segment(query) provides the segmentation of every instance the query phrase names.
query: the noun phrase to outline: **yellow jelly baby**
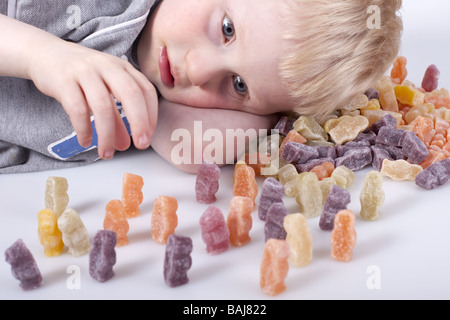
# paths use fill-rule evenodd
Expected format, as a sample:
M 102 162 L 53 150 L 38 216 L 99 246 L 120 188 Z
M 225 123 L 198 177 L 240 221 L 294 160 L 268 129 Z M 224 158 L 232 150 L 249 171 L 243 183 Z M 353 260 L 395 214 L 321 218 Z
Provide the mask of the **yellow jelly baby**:
M 44 247 L 44 251 L 45 255 L 49 257 L 56 256 L 60 255 L 64 247 L 64 244 L 62 238 L 62 234 L 57 225 L 57 216 L 52 210 L 48 209 L 44 209 L 38 213 L 38 233 L 40 242 Z

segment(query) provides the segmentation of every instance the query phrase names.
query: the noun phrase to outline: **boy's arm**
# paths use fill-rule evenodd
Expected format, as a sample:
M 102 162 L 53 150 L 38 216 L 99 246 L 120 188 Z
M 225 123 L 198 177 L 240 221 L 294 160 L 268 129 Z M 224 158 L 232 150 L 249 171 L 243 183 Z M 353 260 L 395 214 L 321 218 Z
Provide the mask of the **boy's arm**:
M 94 113 L 98 137 L 100 158 L 112 158 L 115 149 L 123 150 L 129 147 L 131 140 L 116 108 L 113 97 L 121 102 L 129 121 L 135 145 L 139 148 L 147 148 L 150 144 L 152 134 L 156 126 L 157 110 L 157 95 L 156 90 L 143 74 L 138 71 L 130 64 L 122 59 L 72 43 L 63 40 L 35 27 L 0 14 L 0 76 L 17 77 L 32 80 L 40 91 L 60 102 L 68 115 L 75 130 L 80 144 L 86 147 L 90 146 L 92 137 L 90 114 Z
M 215 151 L 221 153 L 220 165 L 235 160 L 244 150 L 241 142 L 247 137 L 253 137 L 259 135 L 261 129 L 269 130 L 275 127 L 279 117 L 275 115 L 267 116 L 261 116 L 233 110 L 195 108 L 170 102 L 160 98 L 158 124 L 152 142 L 153 149 L 165 159 L 176 167 L 186 172 L 196 173 L 199 166 L 204 159 L 205 154 L 206 158 Z M 190 152 L 190 160 L 187 156 L 183 152 Z M 235 141 L 230 142 L 230 137 L 236 137 Z M 178 163 L 182 160 L 188 160 L 187 163 Z M 227 140 L 227 128 L 229 132 Z

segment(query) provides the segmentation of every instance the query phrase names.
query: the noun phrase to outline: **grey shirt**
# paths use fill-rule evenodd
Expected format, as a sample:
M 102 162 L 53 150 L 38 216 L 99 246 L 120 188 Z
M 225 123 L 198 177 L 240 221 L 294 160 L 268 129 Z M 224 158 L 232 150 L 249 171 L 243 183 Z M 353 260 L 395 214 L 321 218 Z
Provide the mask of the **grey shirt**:
M 68 117 L 61 105 L 54 99 L 44 95 L 35 87 L 32 81 L 8 77 L 0 77 L 0 173 L 15 173 L 57 169 L 89 164 L 97 160 L 96 139 L 94 134 L 92 148 L 84 149 L 79 145 Z M 126 59 L 138 69 L 135 51 L 136 40 L 147 22 L 148 16 L 160 1 L 154 0 L 116 0 L 112 1 L 94 0 L 0 0 L 0 13 L 4 14 L 47 31 L 63 39 Z

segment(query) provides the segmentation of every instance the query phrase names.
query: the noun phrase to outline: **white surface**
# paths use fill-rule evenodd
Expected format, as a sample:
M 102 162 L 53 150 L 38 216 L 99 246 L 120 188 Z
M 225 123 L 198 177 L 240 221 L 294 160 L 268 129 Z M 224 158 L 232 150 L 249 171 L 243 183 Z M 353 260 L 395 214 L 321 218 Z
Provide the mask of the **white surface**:
M 448 202 L 450 183 L 434 191 L 424 191 L 411 182 L 395 182 L 385 177 L 384 184 L 386 199 L 382 212 L 382 219 L 376 222 L 364 222 L 359 217 L 359 195 L 366 170 L 358 173 L 356 181 L 350 188 L 352 202 L 348 207 L 357 214 L 356 227 L 358 238 L 353 261 L 349 263 L 334 262 L 330 257 L 329 232 L 320 231 L 317 218 L 308 220 L 314 243 L 314 258 L 312 264 L 302 269 L 291 268 L 286 280 L 287 290 L 276 298 L 266 297 L 259 288 L 259 268 L 264 244 L 263 223 L 258 219 L 256 209 L 253 216 L 252 242 L 244 247 L 234 248 L 218 256 L 208 256 L 201 238 L 198 219 L 208 206 L 196 203 L 194 194 L 195 176 L 179 172 L 150 150 L 143 152 L 132 151 L 117 156 L 113 161 L 101 162 L 82 168 L 29 174 L 0 176 L 0 254 L 19 238 L 23 239 L 34 256 L 44 278 L 43 288 L 27 292 L 22 291 L 11 274 L 10 267 L 6 262 L 0 262 L 0 299 L 300 299 L 421 299 L 450 299 L 450 234 L 448 230 L 450 219 Z M 69 180 L 69 206 L 78 211 L 92 237 L 102 227 L 106 202 L 120 197 L 123 172 L 129 172 L 142 175 L 145 183 L 141 217 L 130 220 L 129 245 L 117 249 L 116 276 L 107 283 L 100 284 L 90 278 L 88 270 L 88 255 L 74 259 L 66 251 L 60 257 L 46 258 L 37 236 L 37 214 L 44 206 L 45 180 L 50 176 L 63 176 Z M 403 14 L 405 25 L 404 41 L 401 53 L 408 58 L 409 80 L 419 83 L 427 66 L 434 62 L 442 72 L 440 86 L 450 88 L 449 48 L 450 37 L 447 33 L 450 28 L 448 0 L 436 1 L 405 0 Z M 152 241 L 150 233 L 150 217 L 154 199 L 160 195 L 177 197 L 179 204 L 179 223 L 176 233 L 192 237 L 194 245 L 193 265 L 189 273 L 190 283 L 176 289 L 165 286 L 162 273 L 165 247 Z M 233 167 L 222 168 L 217 206 L 227 215 L 231 195 Z M 72 276 L 65 271 L 73 264 L 81 269 L 81 289 L 69 290 L 66 282 Z M 367 273 L 373 265 L 378 270 L 381 288 L 370 291 L 367 282 L 374 273 Z M 289 212 L 296 212 L 298 208 L 292 199 L 286 199 Z

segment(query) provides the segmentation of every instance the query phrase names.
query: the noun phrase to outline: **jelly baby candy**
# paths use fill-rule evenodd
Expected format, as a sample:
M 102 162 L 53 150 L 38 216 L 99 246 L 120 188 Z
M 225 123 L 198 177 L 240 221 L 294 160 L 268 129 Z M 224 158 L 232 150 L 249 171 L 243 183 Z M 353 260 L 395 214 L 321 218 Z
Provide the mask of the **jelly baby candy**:
M 285 240 L 286 236 L 286 232 L 283 225 L 284 218 L 289 214 L 285 206 L 282 202 L 272 204 L 268 211 L 264 228 L 265 237 L 265 241 L 271 238 Z
M 302 116 L 294 123 L 294 130 L 298 131 L 303 137 L 309 141 L 312 140 L 324 141 L 328 141 L 328 134 L 323 128 L 314 118 Z
M 178 203 L 176 199 L 172 197 L 160 196 L 156 198 L 154 203 L 153 210 L 151 218 L 151 232 L 153 240 L 161 244 L 166 244 L 168 239 L 169 235 L 174 233 L 176 228 L 178 224 L 178 218 L 177 213 L 178 207 Z
M 202 215 L 200 219 L 200 224 L 201 228 L 202 238 L 206 245 L 206 251 L 210 254 L 214 255 L 219 254 L 229 249 L 229 238 L 230 234 L 224 217 L 220 209 L 211 205 Z
M 434 163 L 421 172 L 417 175 L 415 181 L 416 185 L 425 189 L 430 190 L 434 189 L 446 183 L 450 178 L 450 158 L 448 158 Z
M 349 185 L 350 187 L 354 181 L 355 177 L 355 173 L 351 170 L 348 168 L 344 166 L 337 166 L 335 170 L 333 172 L 331 176 L 336 182 L 336 184 L 345 189 L 348 189 Z
M 379 92 L 380 93 L 379 100 L 383 110 L 387 111 L 391 111 L 398 112 L 398 103 L 395 94 L 393 86 L 390 78 L 388 77 L 384 77 L 378 81 L 375 86 L 375 87 Z
M 434 65 L 430 65 L 427 69 L 424 76 L 422 83 L 422 87 L 426 92 L 430 92 L 437 89 L 440 75 L 440 72 L 438 68 Z
M 283 140 L 279 148 L 279 153 L 280 157 L 283 155 L 284 149 L 287 143 L 292 142 L 303 144 L 307 142 L 307 141 L 301 134 L 294 130 L 291 130 L 288 134 Z
M 312 169 L 309 171 L 316 174 L 319 180 L 320 181 L 321 181 L 326 178 L 330 177 L 335 168 L 335 166 L 332 162 L 328 161 L 326 161 L 320 165 L 316 166 Z
M 385 198 L 385 194 L 382 188 L 383 178 L 381 174 L 377 171 L 370 171 L 365 178 L 363 187 L 360 196 L 361 210 L 360 215 L 363 219 L 368 220 L 378 220 L 380 216 L 380 210 L 384 202 Z
M 303 174 L 303 175 L 298 186 L 298 192 L 296 196 L 296 201 L 300 206 L 304 215 L 308 218 L 312 218 L 320 216 L 323 202 L 322 193 L 319 182 L 316 173 L 308 172 Z
M 11 270 L 12 274 L 20 283 L 20 287 L 25 290 L 35 289 L 39 287 L 43 284 L 43 279 L 34 258 L 31 253 L 28 249 L 23 241 L 19 239 L 11 246 L 5 251 L 5 261 L 11 265 Z
M 267 178 L 263 183 L 259 200 L 258 215 L 261 220 L 265 220 L 266 218 L 267 212 L 271 205 L 275 203 L 283 201 L 284 190 L 284 186 L 277 180 L 273 178 Z
M 69 249 L 69 253 L 76 257 L 83 255 L 89 252 L 91 244 L 88 232 L 81 219 L 77 212 L 71 208 L 65 210 L 63 214 L 58 218 L 58 227 L 62 233 L 62 238 L 64 243 Z
M 235 168 L 235 180 L 233 188 L 233 196 L 239 196 L 251 198 L 255 207 L 255 200 L 258 193 L 258 186 L 256 182 L 254 169 L 252 167 L 245 165 Z
M 115 274 L 114 275 L 113 267 L 116 263 L 116 253 L 115 248 L 117 243 L 117 239 L 115 231 L 105 230 L 100 230 L 95 234 L 93 241 L 93 246 L 91 251 L 89 255 L 89 272 L 91 277 L 96 280 L 100 282 L 105 282 L 112 278 Z
M 195 189 L 196 195 L 196 199 L 199 203 L 208 204 L 214 203 L 217 199 L 216 198 L 216 194 L 219 189 L 220 168 L 216 164 L 204 162 L 200 167 L 197 174 Z
M 391 71 L 391 77 L 394 82 L 400 84 L 406 79 L 408 73 L 406 67 L 407 63 L 407 59 L 405 57 L 401 56 L 396 59 L 396 60 Z
M 398 101 L 404 104 L 412 106 L 420 105 L 424 103 L 424 100 L 425 96 L 423 93 L 412 87 L 407 85 L 399 85 L 394 88 L 394 91 Z
M 68 183 L 66 178 L 58 177 L 49 177 L 46 182 L 45 199 L 45 208 L 52 210 L 58 217 L 63 213 L 67 206 L 69 201 L 69 197 L 67 193 L 68 189 Z
M 307 162 L 308 160 L 318 158 L 319 154 L 316 148 L 304 144 L 293 142 L 289 142 L 285 145 L 282 157 L 286 162 L 296 164 L 302 164 Z
M 419 164 L 423 162 L 427 158 L 429 154 L 427 147 L 417 135 L 415 132 L 409 131 L 405 131 L 400 141 L 401 148 L 404 155 L 410 163 L 415 164 Z
M 191 268 L 192 263 L 191 254 L 193 247 L 191 238 L 173 234 L 171 234 L 168 239 L 165 252 L 164 267 L 164 277 L 166 284 L 170 287 L 175 287 L 186 284 L 189 280 L 186 272 Z
M 353 250 L 356 244 L 356 239 L 357 237 L 355 229 L 354 229 L 355 217 L 353 212 L 349 210 L 343 210 L 338 213 L 335 218 L 335 225 L 332 232 L 330 238 L 331 248 L 331 257 L 337 261 L 348 262 L 352 260 L 353 256 Z
M 103 226 L 105 230 L 110 230 L 115 232 L 117 237 L 117 247 L 128 245 L 128 238 L 129 224 L 127 220 L 127 214 L 125 208 L 120 200 L 112 200 L 105 206 L 105 216 Z
M 274 296 L 279 294 L 286 290 L 285 280 L 289 270 L 289 264 L 288 260 L 290 253 L 289 245 L 285 240 L 273 239 L 269 239 L 265 244 L 263 256 L 260 269 L 260 286 L 263 292 L 268 295 Z
M 368 146 L 363 148 L 353 148 L 347 151 L 343 156 L 336 159 L 335 164 L 336 167 L 341 167 L 343 166 L 353 171 L 357 171 L 361 170 L 373 162 L 373 158 L 372 151 Z
M 230 205 L 229 212 L 227 216 L 227 224 L 230 234 L 230 242 L 232 246 L 238 247 L 242 246 L 249 242 L 251 239 L 249 235 L 253 223 L 252 219 L 251 214 L 254 208 L 252 199 L 245 197 L 236 196 L 231 199 Z
M 285 136 L 287 136 L 290 131 L 293 130 L 293 125 L 295 121 L 295 119 L 291 119 L 287 116 L 281 116 L 277 124 L 274 129 L 277 130 L 278 130 L 279 133 Z
M 383 162 L 382 167 L 380 173 L 384 176 L 386 176 L 396 181 L 415 181 L 416 177 L 423 169 L 420 165 L 415 165 L 408 162 L 404 160 L 397 160 L 393 161 L 386 159 Z
M 40 242 L 43 246 L 45 255 L 49 257 L 55 256 L 59 256 L 64 248 L 64 244 L 62 238 L 62 234 L 57 225 L 57 221 L 58 219 L 55 213 L 49 209 L 43 209 L 38 214 L 38 233 Z
M 290 264 L 296 267 L 303 267 L 307 265 L 312 261 L 313 255 L 313 241 L 307 221 L 306 217 L 299 213 L 294 214 L 290 214 L 285 217 L 283 224 L 287 234 L 286 241 L 290 247 L 290 253 L 289 260 Z
M 123 205 L 125 209 L 127 218 L 139 217 L 141 213 L 139 207 L 143 201 L 143 197 L 142 188 L 144 184 L 143 177 L 129 173 L 125 173 L 123 177 L 123 181 L 122 196 L 121 200 Z
M 319 226 L 321 230 L 332 230 L 334 227 L 334 222 L 336 214 L 341 211 L 347 209 L 347 207 L 350 203 L 351 199 L 350 193 L 346 190 L 342 188 L 337 185 L 333 185 L 331 188 L 327 198 L 324 205 L 323 210 L 319 222 Z
M 330 128 L 328 132 L 333 141 L 337 144 L 341 145 L 346 142 L 352 141 L 363 131 L 368 128 L 369 122 L 367 118 L 363 116 L 342 116 L 334 122 L 334 125 Z

